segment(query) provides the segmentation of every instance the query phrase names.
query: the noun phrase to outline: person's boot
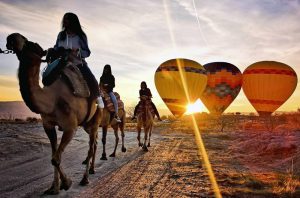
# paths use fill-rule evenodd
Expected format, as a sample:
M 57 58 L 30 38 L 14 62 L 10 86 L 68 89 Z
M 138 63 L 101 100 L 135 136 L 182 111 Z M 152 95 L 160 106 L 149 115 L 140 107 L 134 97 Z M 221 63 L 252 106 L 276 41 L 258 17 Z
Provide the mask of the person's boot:
M 101 96 L 99 96 L 98 98 L 97 96 L 96 103 L 98 108 L 102 108 L 103 109 L 104 108 L 104 104 L 103 100 Z
M 118 115 L 116 113 L 114 119 L 117 121 L 115 122 L 121 123 L 122 122 Z

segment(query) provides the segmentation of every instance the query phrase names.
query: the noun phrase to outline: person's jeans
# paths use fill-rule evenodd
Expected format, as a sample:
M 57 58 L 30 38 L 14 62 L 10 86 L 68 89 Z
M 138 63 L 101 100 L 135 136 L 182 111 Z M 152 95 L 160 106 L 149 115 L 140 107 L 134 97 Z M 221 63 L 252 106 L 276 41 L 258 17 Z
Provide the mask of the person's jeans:
M 111 98 L 114 105 L 115 111 L 115 115 L 118 115 L 118 103 L 116 98 L 113 92 L 110 92 L 108 93 L 110 97 Z

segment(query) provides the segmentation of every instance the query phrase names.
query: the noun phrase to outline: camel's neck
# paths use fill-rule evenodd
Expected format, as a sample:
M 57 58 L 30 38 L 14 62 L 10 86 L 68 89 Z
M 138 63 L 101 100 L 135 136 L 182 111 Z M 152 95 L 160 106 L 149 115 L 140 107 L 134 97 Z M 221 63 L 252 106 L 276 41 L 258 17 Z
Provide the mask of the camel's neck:
M 39 85 L 39 76 L 41 60 L 37 57 L 31 58 L 33 57 L 29 58 L 24 58 L 20 60 L 19 73 L 18 73 L 20 89 L 23 99 L 26 104 L 30 109 L 32 111 L 36 113 L 46 113 L 49 108 L 45 102 L 47 101 L 48 97 L 47 95 Z
M 153 120 L 153 117 L 151 111 L 147 106 L 146 109 L 146 114 L 147 120 Z
M 140 114 L 142 119 L 144 122 L 148 121 L 152 121 L 153 119 L 153 118 L 150 108 L 145 104 L 141 104 L 144 105 L 143 108 L 143 113 Z

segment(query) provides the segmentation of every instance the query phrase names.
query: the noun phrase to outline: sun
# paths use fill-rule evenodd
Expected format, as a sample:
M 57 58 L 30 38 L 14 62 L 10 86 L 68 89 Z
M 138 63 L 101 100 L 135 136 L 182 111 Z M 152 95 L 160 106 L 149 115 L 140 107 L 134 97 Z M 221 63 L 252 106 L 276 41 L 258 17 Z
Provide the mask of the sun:
M 200 99 L 197 99 L 195 103 L 191 104 L 188 104 L 186 108 L 188 110 L 184 113 L 188 115 L 191 114 L 195 113 L 200 112 L 206 111 L 206 109 L 202 102 L 201 103 Z

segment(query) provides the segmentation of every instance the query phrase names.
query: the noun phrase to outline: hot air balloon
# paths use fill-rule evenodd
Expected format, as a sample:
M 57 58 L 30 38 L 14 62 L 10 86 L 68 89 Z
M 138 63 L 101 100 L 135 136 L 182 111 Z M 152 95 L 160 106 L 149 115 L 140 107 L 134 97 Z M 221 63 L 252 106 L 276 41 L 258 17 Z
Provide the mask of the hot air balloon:
M 277 109 L 291 96 L 295 89 L 297 84 L 297 76 L 294 70 L 289 66 L 283 63 L 272 61 L 260 61 L 262 62 L 257 62 L 247 67 L 243 74 L 243 90 L 246 96 L 252 105 L 256 110 L 260 116 L 269 116 Z
M 190 103 L 194 102 L 198 99 L 205 88 L 207 81 L 207 77 L 206 72 L 202 65 L 192 60 L 186 59 L 177 59 L 169 60 L 161 64 L 157 69 L 155 75 L 155 82 L 156 88 L 162 99 L 165 103 L 174 116 L 181 116 L 186 110 L 186 106 Z
M 232 102 L 236 97 L 240 91 L 242 84 L 242 75 L 240 71 L 237 67 L 232 64 L 225 62 L 213 62 L 204 65 L 204 67 L 207 72 L 208 82 L 207 80 L 207 85 L 200 99 L 210 112 L 212 114 L 217 115 L 221 115 L 225 110 Z

